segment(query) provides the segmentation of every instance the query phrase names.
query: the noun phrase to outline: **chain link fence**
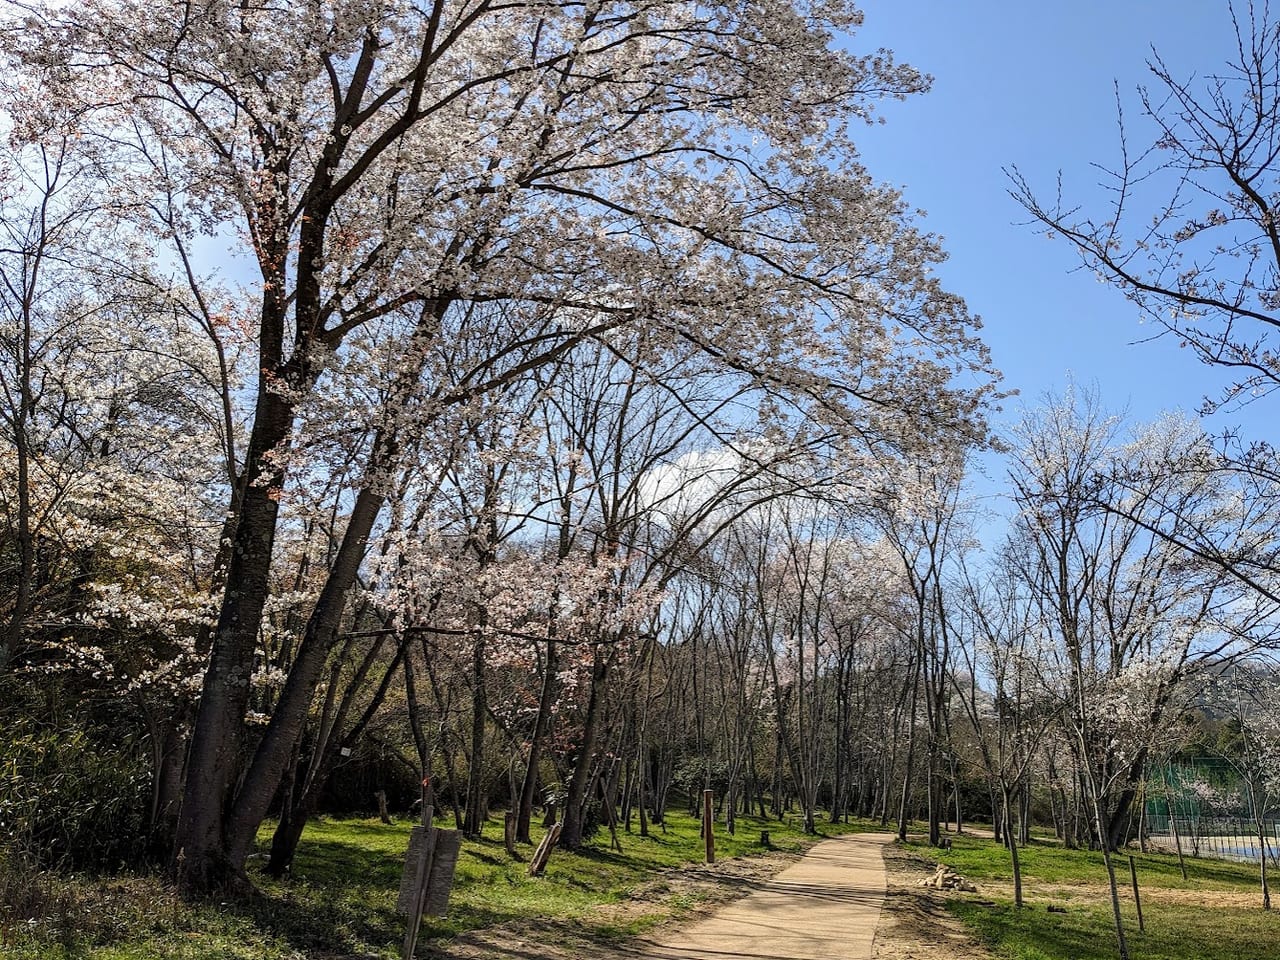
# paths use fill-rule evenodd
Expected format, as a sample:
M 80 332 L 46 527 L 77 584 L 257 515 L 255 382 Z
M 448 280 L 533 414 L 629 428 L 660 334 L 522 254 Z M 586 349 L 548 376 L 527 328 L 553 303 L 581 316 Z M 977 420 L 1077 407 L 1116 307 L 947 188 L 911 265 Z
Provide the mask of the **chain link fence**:
M 1183 855 L 1220 859 L 1257 862 L 1265 848 L 1269 865 L 1280 867 L 1280 819 L 1264 819 L 1261 839 L 1256 822 L 1247 818 L 1188 815 L 1171 817 L 1166 814 L 1155 814 L 1148 812 L 1146 827 L 1148 844 L 1174 853 L 1180 843 Z

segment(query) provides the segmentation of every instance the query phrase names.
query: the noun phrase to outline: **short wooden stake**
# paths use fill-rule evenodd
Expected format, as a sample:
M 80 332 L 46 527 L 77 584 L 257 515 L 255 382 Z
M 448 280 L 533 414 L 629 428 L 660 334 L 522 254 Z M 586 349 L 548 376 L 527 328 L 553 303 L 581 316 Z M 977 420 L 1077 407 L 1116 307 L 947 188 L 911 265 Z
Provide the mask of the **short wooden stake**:
M 1141 904 L 1134 856 L 1130 855 L 1128 859 L 1130 868 L 1133 893 L 1134 893 L 1138 922 L 1140 932 L 1145 932 L 1145 929 Z
M 703 790 L 703 830 L 705 841 L 705 863 L 715 863 L 713 809 L 713 793 L 711 789 Z
M 552 850 L 558 841 L 562 830 L 562 824 L 557 823 L 545 834 L 528 867 L 528 876 L 541 876 L 550 858 Z
M 381 822 L 388 825 L 392 824 L 392 820 L 389 814 L 386 791 L 384 790 L 378 790 L 374 795 L 378 805 L 379 815 Z
M 508 855 L 515 857 L 516 852 L 517 815 L 514 811 L 507 811 L 504 817 L 504 845 Z

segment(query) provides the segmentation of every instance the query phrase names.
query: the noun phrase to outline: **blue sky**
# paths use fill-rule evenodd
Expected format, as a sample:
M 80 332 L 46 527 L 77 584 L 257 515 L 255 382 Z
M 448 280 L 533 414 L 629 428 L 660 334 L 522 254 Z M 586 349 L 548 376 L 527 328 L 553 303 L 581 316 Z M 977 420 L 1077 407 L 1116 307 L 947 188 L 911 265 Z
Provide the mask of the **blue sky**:
M 1171 407 L 1194 412 L 1203 396 L 1227 381 L 1222 372 L 1203 366 L 1169 340 L 1135 343 L 1153 332 L 1121 294 L 1074 267 L 1078 262 L 1064 243 L 1037 236 L 1008 192 L 1002 168 L 1015 163 L 1031 181 L 1050 192 L 1061 169 L 1068 200 L 1098 197 L 1092 162 L 1110 162 L 1119 154 L 1114 92 L 1117 83 L 1131 131 L 1138 118 L 1137 86 L 1148 81 L 1147 63 L 1153 44 L 1177 76 L 1203 75 L 1222 66 L 1235 43 L 1225 0 L 1075 0 L 1069 3 L 999 0 L 863 0 L 866 23 L 855 37 L 854 48 L 864 52 L 882 46 L 935 78 L 931 93 L 882 107 L 887 123 L 857 133 L 864 161 L 875 178 L 903 187 L 908 202 L 927 211 L 926 227 L 944 236 L 951 260 L 940 271 L 951 290 L 964 296 L 984 323 L 984 336 L 1008 385 L 1022 395 L 1006 403 L 1005 421 L 1050 389 L 1061 393 L 1071 375 L 1081 384 L 1097 384 L 1104 406 L 1146 420 Z M 1273 399 L 1205 421 L 1209 429 L 1240 425 L 1249 436 L 1275 441 Z

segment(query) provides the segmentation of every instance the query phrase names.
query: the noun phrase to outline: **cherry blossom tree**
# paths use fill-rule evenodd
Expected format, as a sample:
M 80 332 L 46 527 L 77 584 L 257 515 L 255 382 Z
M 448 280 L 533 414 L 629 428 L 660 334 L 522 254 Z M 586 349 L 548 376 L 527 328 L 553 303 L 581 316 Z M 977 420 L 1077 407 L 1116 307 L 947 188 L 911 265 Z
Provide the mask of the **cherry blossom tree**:
M 191 303 L 150 269 L 147 239 L 123 220 L 112 196 L 103 196 L 95 152 L 82 152 L 84 116 L 63 104 L 43 102 L 31 88 L 6 83 L 11 125 L 6 131 L 0 221 L 0 435 L 5 445 L 0 463 L 0 553 L 5 567 L 0 660 L 28 679 L 18 689 L 20 702 L 39 677 L 65 677 L 82 698 L 115 697 L 146 730 L 153 784 L 149 822 L 158 843 L 170 832 L 177 809 L 182 764 L 181 721 L 198 692 L 201 639 L 208 633 L 210 571 L 218 556 L 225 484 L 238 428 L 226 415 L 226 401 L 237 381 L 236 356 L 199 324 L 190 324 Z
M 949 716 L 954 630 L 951 620 L 955 572 L 967 546 L 968 530 L 961 498 L 962 469 L 959 463 L 945 461 L 932 465 L 910 465 L 891 481 L 893 497 L 879 515 L 879 523 L 887 544 L 892 548 L 912 601 L 911 638 L 916 647 L 912 684 L 913 712 L 918 691 L 923 685 L 926 724 L 925 751 L 925 776 L 930 844 L 940 844 L 942 809 L 940 763 L 949 724 Z M 914 740 L 910 742 L 898 827 L 900 838 L 906 839 L 906 800 L 913 771 Z
M 1123 842 L 1146 763 L 1174 718 L 1188 707 L 1191 679 L 1207 667 L 1269 641 L 1275 620 L 1274 605 L 1222 567 L 1180 549 L 1175 539 L 1154 532 L 1173 524 L 1204 530 L 1238 507 L 1232 489 L 1214 484 L 1214 475 L 1197 469 L 1197 457 L 1178 459 L 1176 451 L 1203 451 L 1198 427 L 1173 416 L 1139 429 L 1126 441 L 1119 419 L 1102 414 L 1092 397 L 1072 395 L 1029 414 L 1019 429 L 1011 475 L 1020 512 L 1006 554 L 1033 598 L 1041 648 L 1036 659 L 1045 692 L 1059 697 L 1062 716 L 1088 800 L 1094 833 L 1108 866 L 1120 953 L 1127 954 L 1109 853 Z M 1143 471 L 1140 464 L 1177 463 L 1175 470 Z
M 1280 385 L 1280 355 L 1275 348 L 1277 279 L 1280 275 L 1280 233 L 1275 214 L 1278 145 L 1280 141 L 1280 28 L 1267 2 L 1227 3 L 1236 41 L 1234 53 L 1224 67 L 1196 77 L 1154 53 L 1148 63 L 1152 84 L 1138 90 L 1139 122 L 1131 125 L 1120 111 L 1120 151 L 1115 161 L 1098 165 L 1108 204 L 1094 212 L 1069 200 L 1038 191 L 1016 167 L 1010 171 L 1012 194 L 1050 236 L 1065 239 L 1086 267 L 1123 292 L 1154 328 L 1207 364 L 1222 368 L 1229 379 L 1220 397 L 1204 401 L 1209 410 L 1269 394 Z
M 1029 789 L 1027 778 L 1043 737 L 1060 718 L 1061 703 L 1045 696 L 1040 685 L 1038 638 L 1034 607 L 1023 593 L 1018 579 L 1008 569 L 994 572 L 981 582 L 966 576 L 959 612 L 959 652 L 964 669 L 950 675 L 959 695 L 958 700 L 972 729 L 982 770 L 999 792 L 1000 811 L 993 811 L 993 820 L 1002 821 L 1005 842 L 1010 854 L 1016 907 L 1023 907 L 1022 875 L 1018 849 L 1020 838 L 1013 832 L 1014 805 L 1020 792 Z
M 1228 758 L 1242 780 L 1247 806 L 1251 815 L 1259 848 L 1259 878 L 1262 909 L 1270 910 L 1272 906 L 1267 866 L 1271 840 L 1266 833 L 1266 818 L 1280 798 L 1280 719 L 1277 715 L 1277 669 L 1274 662 L 1245 662 L 1219 675 L 1214 686 L 1217 697 L 1238 733 Z
M 897 192 L 875 185 L 857 162 L 847 124 L 871 117 L 877 100 L 923 90 L 925 80 L 881 51 L 864 57 L 839 51 L 832 37 L 856 27 L 862 15 L 848 5 L 528 4 L 300 1 L 266 8 L 198 0 L 168 18 L 133 0 L 28 5 L 4 29 L 5 62 L 46 100 L 82 111 L 104 184 L 180 272 L 195 301 L 227 288 L 228 269 L 200 255 L 201 246 L 229 246 L 244 280 L 234 315 L 256 352 L 241 402 L 248 432 L 227 496 L 229 524 L 222 592 L 190 748 L 174 864 L 186 889 L 236 885 L 259 824 L 288 764 L 343 620 L 406 443 L 404 412 L 459 405 L 560 356 L 585 339 L 629 323 L 808 400 L 809 416 L 863 442 L 924 451 L 931 443 L 979 438 L 992 375 L 962 303 L 942 290 L 929 268 L 942 257 L 935 239 L 918 231 Z M 266 729 L 249 739 L 244 726 L 281 524 L 290 522 L 295 492 L 325 467 L 309 462 L 308 432 L 380 355 L 387 384 L 356 419 L 373 426 L 340 495 L 352 500 Z M 439 343 L 476 335 L 492 350 L 445 382 L 435 378 Z M 953 373 L 976 369 L 978 389 L 950 385 Z

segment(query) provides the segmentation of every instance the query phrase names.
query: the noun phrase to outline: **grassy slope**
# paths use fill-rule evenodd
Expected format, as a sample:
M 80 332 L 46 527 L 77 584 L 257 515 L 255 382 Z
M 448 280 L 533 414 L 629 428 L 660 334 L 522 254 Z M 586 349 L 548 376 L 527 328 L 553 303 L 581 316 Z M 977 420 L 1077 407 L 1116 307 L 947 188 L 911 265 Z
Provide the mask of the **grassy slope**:
M 193 909 L 179 902 L 166 887 L 152 878 L 123 878 L 71 886 L 49 877 L 49 908 L 36 922 L 0 924 L 0 955 L 15 960 L 50 960 L 69 956 L 105 960 L 291 960 L 333 957 L 397 957 L 405 925 L 393 909 L 411 822 L 384 825 L 377 821 L 325 820 L 308 826 L 291 880 L 277 883 L 250 869 L 263 895 L 249 904 L 215 903 Z M 556 851 L 543 878 L 528 878 L 525 861 L 512 861 L 497 838 L 464 843 L 448 917 L 424 922 L 423 938 L 446 938 L 467 930 L 518 920 L 545 918 L 574 923 L 597 936 L 626 936 L 687 906 L 674 897 L 656 905 L 649 918 L 620 927 L 589 915 L 594 906 L 619 900 L 662 870 L 702 861 L 698 821 L 678 813 L 669 816 L 666 835 L 656 826 L 650 838 L 621 833 L 623 854 L 607 849 L 608 835 L 603 831 L 579 854 Z M 794 824 L 739 817 L 737 836 L 716 835 L 718 859 L 760 852 L 760 829 L 769 829 L 774 847 L 795 852 L 811 843 Z M 821 825 L 824 835 L 860 827 Z M 501 826 L 490 824 L 487 834 L 500 834 Z M 269 824 L 260 840 L 269 840 Z M 526 861 L 532 848 L 521 849 Z
M 1020 851 L 1027 906 L 1019 912 L 1012 906 L 1012 874 L 1008 852 L 990 840 L 964 837 L 955 839 L 952 852 L 920 849 L 920 853 L 942 860 L 977 883 L 980 893 L 952 901 L 947 905 L 985 940 L 999 957 L 1020 960 L 1101 960 L 1118 955 L 1101 853 L 1066 849 L 1047 843 L 1034 843 Z M 1135 855 L 1146 931 L 1138 932 L 1126 854 L 1115 859 L 1130 954 L 1137 960 L 1261 960 L 1280 957 L 1280 915 L 1262 910 L 1256 866 L 1187 858 L 1188 879 L 1183 881 L 1174 856 Z M 1049 913 L 1049 904 L 1065 908 L 1065 913 Z

